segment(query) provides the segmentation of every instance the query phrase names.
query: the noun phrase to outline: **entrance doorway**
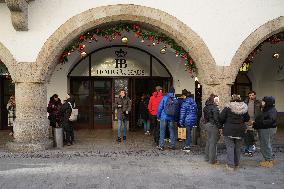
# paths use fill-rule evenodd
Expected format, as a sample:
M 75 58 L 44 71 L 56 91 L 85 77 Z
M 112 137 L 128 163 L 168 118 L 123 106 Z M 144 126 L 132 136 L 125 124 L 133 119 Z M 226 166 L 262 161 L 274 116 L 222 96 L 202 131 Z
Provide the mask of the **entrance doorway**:
M 5 130 L 8 129 L 8 112 L 6 107 L 9 99 L 10 97 L 11 96 L 15 94 L 15 87 L 10 77 L 7 69 L 5 65 L 0 61 L 0 128 L 1 130 Z
M 114 45 L 101 48 L 94 51 L 76 63 L 69 73 L 68 77 L 70 85 L 70 94 L 74 96 L 76 105 L 78 107 L 79 111 L 78 121 L 75 123 L 77 128 L 104 129 L 110 129 L 115 127 L 117 119 L 113 105 L 115 99 L 118 95 L 120 89 L 125 89 L 132 102 L 132 110 L 130 113 L 130 117 L 129 130 L 135 130 L 138 117 L 138 113 L 137 108 L 142 94 L 146 94 L 151 95 L 157 85 L 161 86 L 166 91 L 172 82 L 172 76 L 166 67 L 158 58 L 146 51 L 137 47 L 121 45 Z
M 129 97 L 132 101 L 132 110 L 130 116 L 129 130 L 135 130 L 138 119 L 138 109 L 137 109 L 140 99 L 143 94 L 151 95 L 156 85 L 162 86 L 165 91 L 167 91 L 172 81 L 171 78 L 152 77 L 146 78 L 112 78 L 80 77 L 70 77 L 70 92 L 75 99 L 76 105 L 79 111 L 78 121 L 74 123 L 76 128 L 96 129 L 109 129 L 113 128 L 113 122 L 117 121 L 114 110 L 112 106 L 114 102 L 116 97 L 118 97 L 118 93 L 121 88 L 125 88 Z

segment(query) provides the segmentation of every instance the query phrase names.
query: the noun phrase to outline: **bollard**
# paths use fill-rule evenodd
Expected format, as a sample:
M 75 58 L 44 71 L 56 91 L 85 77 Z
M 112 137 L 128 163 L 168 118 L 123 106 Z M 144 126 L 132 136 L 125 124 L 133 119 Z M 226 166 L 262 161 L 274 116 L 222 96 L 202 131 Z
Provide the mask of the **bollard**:
M 63 128 L 55 128 L 54 136 L 55 138 L 55 146 L 58 148 L 63 148 Z

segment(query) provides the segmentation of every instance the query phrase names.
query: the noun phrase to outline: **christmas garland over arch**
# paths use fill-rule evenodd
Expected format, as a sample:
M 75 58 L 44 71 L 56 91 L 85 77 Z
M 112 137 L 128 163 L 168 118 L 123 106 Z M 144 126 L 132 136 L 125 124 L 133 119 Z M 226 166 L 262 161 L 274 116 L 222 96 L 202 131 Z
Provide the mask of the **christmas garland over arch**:
M 172 39 L 165 35 L 161 33 L 157 33 L 152 31 L 147 31 L 142 29 L 138 23 L 131 24 L 127 23 L 122 23 L 124 24 L 119 24 L 112 27 L 106 28 L 96 28 L 83 34 L 77 39 L 72 42 L 63 52 L 60 57 L 59 63 L 63 64 L 68 62 L 68 56 L 73 52 L 78 51 L 82 57 L 86 55 L 84 42 L 85 43 L 87 42 L 92 43 L 93 41 L 97 42 L 98 41 L 97 37 L 99 36 L 105 38 L 105 40 L 111 42 L 111 41 L 121 37 L 121 33 L 125 31 L 128 32 L 133 31 L 136 38 L 141 38 L 141 42 L 144 42 L 144 40 L 150 40 L 153 45 L 162 43 L 166 44 L 164 48 L 167 48 L 167 45 L 176 51 L 175 54 L 185 60 L 185 64 L 186 70 L 191 74 L 197 71 L 196 65 L 192 58 L 190 57 L 189 52 L 179 45 Z M 152 46 L 148 44 L 147 46 Z

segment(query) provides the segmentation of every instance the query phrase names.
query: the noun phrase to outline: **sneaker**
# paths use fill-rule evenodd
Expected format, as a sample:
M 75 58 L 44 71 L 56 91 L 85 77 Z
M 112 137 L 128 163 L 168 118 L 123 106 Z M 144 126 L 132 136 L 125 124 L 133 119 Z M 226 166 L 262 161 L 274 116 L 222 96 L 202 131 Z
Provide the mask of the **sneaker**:
M 269 168 L 273 167 L 273 165 L 274 165 L 272 160 L 264 160 L 266 161 L 262 161 L 258 164 L 262 167 Z
M 190 152 L 190 147 L 186 146 L 182 148 L 182 151 L 186 152 Z
M 147 135 L 148 135 L 146 131 L 144 134 Z
M 150 132 L 148 131 L 145 133 L 148 135 L 150 135 Z
M 126 136 L 123 136 L 123 140 L 126 140 Z
M 165 150 L 164 149 L 164 147 L 158 146 L 157 145 L 157 149 L 161 151 Z
M 121 138 L 119 136 L 117 139 L 117 142 L 121 142 Z

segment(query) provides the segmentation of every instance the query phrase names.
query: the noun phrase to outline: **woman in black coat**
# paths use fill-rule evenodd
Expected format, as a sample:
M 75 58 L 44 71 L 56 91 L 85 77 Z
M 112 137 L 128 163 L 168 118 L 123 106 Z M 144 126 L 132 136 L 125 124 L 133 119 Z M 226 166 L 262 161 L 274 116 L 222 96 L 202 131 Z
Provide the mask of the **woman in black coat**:
M 211 94 L 207 101 L 206 100 L 205 106 L 203 110 L 204 115 L 204 119 L 206 123 L 205 126 L 205 130 L 206 128 L 208 138 L 207 138 L 205 150 L 205 160 L 212 164 L 213 164 L 217 163 L 217 143 L 220 137 L 219 129 L 223 128 L 222 127 L 219 120 L 219 114 L 220 114 L 218 106 L 219 99 L 217 95 Z
M 254 123 L 253 124 L 253 128 L 258 130 L 258 134 L 260 143 L 260 150 L 264 158 L 264 161 L 260 162 L 260 165 L 264 167 L 272 167 L 273 165 L 273 157 L 272 150 L 271 141 L 277 130 L 277 111 L 275 107 L 275 99 L 271 96 L 267 96 L 262 99 L 263 108 L 262 113 L 259 114 L 256 118 Z
M 238 168 L 240 159 L 242 139 L 243 138 L 246 131 L 246 127 L 245 122 L 248 122 L 250 119 L 248 112 L 248 107 L 241 99 L 239 95 L 233 94 L 230 103 L 223 109 L 220 115 L 220 121 L 223 125 L 224 123 L 223 132 L 224 138 L 227 150 L 227 169 L 230 170 L 234 170 L 234 168 Z

